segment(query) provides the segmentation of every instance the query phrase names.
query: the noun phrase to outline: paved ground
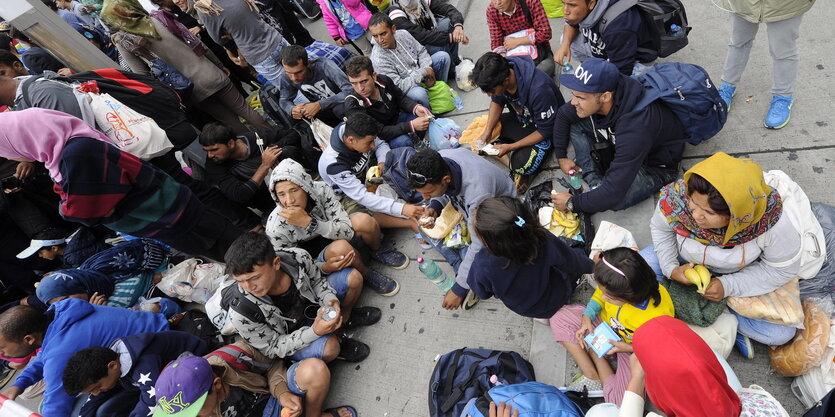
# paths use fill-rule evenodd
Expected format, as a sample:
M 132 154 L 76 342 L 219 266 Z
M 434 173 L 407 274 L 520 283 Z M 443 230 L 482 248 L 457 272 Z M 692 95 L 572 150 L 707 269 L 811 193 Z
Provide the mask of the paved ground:
M 479 347 L 514 350 L 529 358 L 535 366 L 540 381 L 561 386 L 566 375 L 574 372 L 573 363 L 551 339 L 549 330 L 511 312 L 496 300 L 483 301 L 471 311 L 447 311 L 440 308 L 441 294 L 433 285 L 424 279 L 414 263 L 402 271 L 386 270 L 401 283 L 401 292 L 390 299 L 366 293 L 359 304 L 380 306 L 384 313 L 381 324 L 355 332 L 356 336 L 372 347 L 371 357 L 359 365 L 334 364 L 332 390 L 328 405 L 354 405 L 363 417 L 419 417 L 427 415 L 428 382 L 436 356 L 461 347 Z M 801 60 L 793 119 L 787 127 L 776 132 L 762 128 L 762 120 L 770 101 L 770 65 L 765 32 L 755 43 L 748 69 L 737 91 L 737 97 L 725 129 L 707 143 L 687 148 L 684 169 L 719 150 L 738 156 L 749 156 L 768 169 L 783 169 L 804 188 L 812 200 L 835 205 L 835 197 L 824 184 L 832 179 L 832 161 L 835 157 L 835 121 L 832 117 L 834 88 L 832 51 L 835 44 L 835 29 L 828 22 L 835 20 L 835 9 L 821 0 L 805 18 L 799 40 Z M 708 0 L 686 1 L 693 29 L 689 46 L 675 55 L 672 60 L 695 63 L 707 69 L 718 83 L 728 37 L 727 15 Z M 744 385 L 755 383 L 763 386 L 782 402 L 792 416 L 802 415 L 803 407 L 789 391 L 790 379 L 777 376 L 768 367 L 766 347 L 757 344 L 755 360 L 744 360 L 734 351 L 728 359 Z M 484 13 L 489 0 L 461 0 L 471 44 L 461 48 L 462 55 L 476 59 L 490 48 Z M 630 229 L 642 247 L 650 243 L 648 222 L 654 206 L 651 200 L 628 210 L 602 213 L 594 217 L 596 222 L 605 219 Z M 435 252 L 423 253 L 407 232 L 390 232 L 385 242 L 402 250 L 413 260 L 420 256 L 436 259 L 449 274 L 450 269 Z M 478 91 L 462 93 L 466 109 L 451 116 L 463 127 L 487 109 L 487 97 Z M 319 39 L 329 39 L 320 20 L 307 25 Z M 551 19 L 556 47 L 563 22 L 559 19 Z M 555 174 L 553 170 L 542 174 L 535 184 Z

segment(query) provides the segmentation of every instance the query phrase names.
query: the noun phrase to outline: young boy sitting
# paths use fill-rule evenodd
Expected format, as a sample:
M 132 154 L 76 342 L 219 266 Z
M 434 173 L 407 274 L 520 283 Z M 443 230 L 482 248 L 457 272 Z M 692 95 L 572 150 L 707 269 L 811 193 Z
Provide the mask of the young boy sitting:
M 266 235 L 248 232 L 236 239 L 226 254 L 227 271 L 237 283 L 221 289 L 221 308 L 227 311 L 231 323 L 243 339 L 266 356 L 272 358 L 290 358 L 293 362 L 314 357 L 329 362 L 337 358 L 351 362 L 360 362 L 368 356 L 370 349 L 366 344 L 346 337 L 340 338 L 332 334 L 346 323 L 356 326 L 372 325 L 380 319 L 381 313 L 376 307 L 364 307 L 367 311 L 352 318 L 352 310 L 362 290 L 363 278 L 354 268 L 346 268 L 324 277 L 307 252 L 296 248 L 286 248 L 276 252 Z M 327 317 L 328 307 L 332 309 Z
M 391 249 L 381 249 L 382 235 L 378 224 L 369 214 L 358 212 L 350 215 L 342 208 L 332 188 L 319 181 L 314 181 L 304 170 L 300 164 L 292 160 L 284 160 L 272 172 L 269 182 L 269 191 L 277 205 L 268 218 L 265 231 L 276 249 L 284 247 L 300 247 L 316 258 L 316 262 L 323 274 L 330 274 L 352 266 L 363 276 L 366 283 L 380 295 L 391 296 L 397 293 L 399 285 L 396 281 L 368 267 L 357 249 L 370 247 L 375 258 L 384 261 L 394 256 L 406 258 L 404 254 Z M 359 311 L 354 310 L 354 318 Z
M 142 333 L 116 339 L 109 348 L 99 346 L 87 348 L 77 352 L 70 358 L 64 370 L 63 379 L 64 390 L 70 395 L 75 396 L 81 393 L 90 394 L 87 406 L 81 410 L 88 413 L 81 416 L 110 415 L 122 415 L 130 410 L 130 417 L 146 417 L 154 407 L 156 402 L 154 385 L 163 367 L 178 358 L 182 352 L 192 352 L 196 354 L 205 354 L 207 349 L 205 342 L 190 333 L 174 331 L 166 331 L 158 333 Z M 89 403 L 97 403 L 98 407 L 91 407 Z

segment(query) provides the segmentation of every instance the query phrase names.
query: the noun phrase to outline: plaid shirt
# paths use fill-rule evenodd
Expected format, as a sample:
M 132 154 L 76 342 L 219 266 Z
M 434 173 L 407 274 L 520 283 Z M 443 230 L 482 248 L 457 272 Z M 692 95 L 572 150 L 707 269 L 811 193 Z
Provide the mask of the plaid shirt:
M 524 0 L 516 0 L 516 7 L 511 17 L 497 10 L 491 3 L 487 9 L 486 14 L 491 43 L 491 49 L 495 52 L 501 53 L 505 52 L 504 46 L 504 38 L 509 35 L 514 33 L 531 27 L 519 2 Z M 543 7 L 539 0 L 527 0 L 526 3 L 530 11 L 533 22 L 533 28 L 535 31 L 535 44 L 546 47 L 550 50 L 550 40 L 552 36 L 551 28 Z
M 340 69 L 344 71 L 347 60 L 348 60 L 355 55 L 347 49 L 320 41 L 315 41 L 305 48 L 308 53 L 310 61 L 317 58 L 329 59 L 335 63 Z

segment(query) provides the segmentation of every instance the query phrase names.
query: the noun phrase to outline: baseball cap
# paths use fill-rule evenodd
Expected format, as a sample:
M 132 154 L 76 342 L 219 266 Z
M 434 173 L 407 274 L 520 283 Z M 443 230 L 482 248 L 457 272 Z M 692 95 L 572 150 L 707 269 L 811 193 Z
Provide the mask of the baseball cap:
M 615 90 L 620 78 L 620 73 L 617 66 L 606 60 L 599 58 L 589 58 L 577 67 L 573 73 L 560 75 L 559 80 L 562 85 L 572 90 L 588 93 L 600 93 Z
M 165 367 L 157 379 L 155 390 L 157 401 L 153 417 L 195 417 L 203 406 L 215 376 L 208 361 L 204 358 L 199 356 L 188 356 L 176 360 Z
M 16 256 L 19 259 L 24 259 L 29 257 L 35 253 L 42 248 L 51 246 L 60 245 L 66 243 L 68 239 L 65 238 L 61 239 L 53 239 L 47 240 L 33 239 L 30 241 L 30 245 Z

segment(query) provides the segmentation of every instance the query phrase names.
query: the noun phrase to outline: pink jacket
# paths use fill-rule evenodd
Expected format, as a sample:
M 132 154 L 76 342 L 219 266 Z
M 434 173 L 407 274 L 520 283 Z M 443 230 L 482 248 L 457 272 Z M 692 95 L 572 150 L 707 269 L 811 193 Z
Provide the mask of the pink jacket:
M 341 38 L 346 41 L 348 40 L 340 20 L 333 12 L 329 0 L 317 0 L 323 14 L 323 19 L 327 27 L 329 35 L 333 38 Z M 341 0 L 348 11 L 361 26 L 362 28 L 367 30 L 369 21 L 372 15 L 370 11 L 364 5 L 361 0 Z

